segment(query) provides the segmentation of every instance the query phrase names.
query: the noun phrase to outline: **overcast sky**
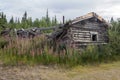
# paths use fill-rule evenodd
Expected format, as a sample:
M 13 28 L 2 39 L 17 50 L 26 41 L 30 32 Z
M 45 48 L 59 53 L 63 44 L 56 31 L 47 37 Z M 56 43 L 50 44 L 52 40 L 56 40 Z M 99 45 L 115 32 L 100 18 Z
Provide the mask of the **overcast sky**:
M 49 15 L 50 17 L 54 17 L 56 15 L 59 20 L 61 20 L 63 15 L 67 18 L 65 19 L 75 19 L 73 18 L 81 16 L 90 12 L 95 12 L 106 19 L 107 21 L 110 17 L 119 18 L 120 18 L 120 0 L 0 0 L 0 12 L 4 12 L 7 16 L 8 19 L 12 18 L 10 17 L 12 16 L 21 18 L 24 12 L 27 11 L 29 17 L 32 17 L 33 19 L 37 18 L 41 18 L 41 16 L 45 16 L 47 8 L 49 9 Z

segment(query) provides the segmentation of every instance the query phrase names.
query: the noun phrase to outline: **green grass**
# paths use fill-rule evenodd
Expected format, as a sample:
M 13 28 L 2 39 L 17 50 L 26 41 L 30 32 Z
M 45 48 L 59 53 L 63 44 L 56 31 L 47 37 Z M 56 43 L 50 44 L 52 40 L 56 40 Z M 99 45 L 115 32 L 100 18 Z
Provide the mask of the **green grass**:
M 82 52 L 80 52 L 74 49 L 68 48 L 66 49 L 68 50 L 62 49 L 60 48 L 62 47 L 56 47 L 52 45 L 52 43 L 47 42 L 47 40 L 44 36 L 37 37 L 33 39 L 23 39 L 17 38 L 6 40 L 8 39 L 0 38 L 0 45 L 2 45 L 2 47 L 0 47 L 0 61 L 1 61 L 6 65 L 25 65 L 23 64 L 32 65 L 40 64 L 49 65 L 63 65 L 72 67 L 73 66 L 82 65 L 86 65 L 90 64 L 92 65 L 96 64 L 112 62 L 112 61 L 116 61 L 120 60 L 120 49 L 119 45 L 120 38 L 118 36 L 116 37 L 117 34 L 111 34 L 110 38 L 110 42 L 106 45 L 94 46 L 96 45 L 87 46 L 87 48 Z

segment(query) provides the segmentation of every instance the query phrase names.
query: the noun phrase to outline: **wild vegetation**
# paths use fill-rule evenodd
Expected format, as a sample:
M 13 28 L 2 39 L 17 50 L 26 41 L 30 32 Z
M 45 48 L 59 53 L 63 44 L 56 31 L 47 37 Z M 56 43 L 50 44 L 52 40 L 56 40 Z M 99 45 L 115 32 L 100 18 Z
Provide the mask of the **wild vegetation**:
M 46 64 L 44 65 L 52 64 L 65 65 L 72 66 L 77 65 L 94 64 L 98 64 L 104 62 L 108 62 L 120 60 L 120 23 L 119 19 L 118 21 L 111 20 L 111 24 L 114 25 L 108 30 L 109 36 L 109 43 L 105 45 L 95 46 L 88 46 L 85 50 L 81 52 L 70 48 L 65 49 L 61 49 L 59 46 L 55 47 L 48 42 L 44 35 L 39 36 L 33 39 L 27 39 L 15 38 L 11 38 L 7 39 L 3 37 L 0 37 L 0 61 L 1 61 L 5 64 L 13 65 L 30 64 L 28 65 L 41 64 Z M 56 18 L 55 18 L 51 21 L 49 17 L 48 16 L 48 11 L 46 17 L 43 17 L 41 20 L 37 19 L 34 21 L 31 20 L 31 18 L 27 18 L 27 14 L 26 11 L 21 21 L 18 20 L 16 21 L 13 20 L 13 16 L 10 20 L 10 22 L 7 22 L 6 16 L 2 13 L 0 15 L 1 16 L 0 21 L 0 25 L 6 25 L 13 28 L 28 28 L 33 26 L 37 26 L 41 27 L 42 26 L 47 27 L 55 25 L 58 23 Z
M 15 18 L 12 16 L 10 20 L 7 20 L 6 15 L 2 12 L 0 12 L 0 26 L 3 25 L 4 26 L 8 26 L 10 28 L 18 28 L 16 29 L 23 28 L 38 27 L 47 27 L 56 26 L 54 25 L 58 24 L 58 22 L 56 16 L 56 15 L 53 17 L 51 18 L 50 19 L 49 14 L 47 9 L 46 16 L 41 18 L 42 19 L 36 18 L 34 21 L 31 16 L 30 18 L 27 13 L 27 12 L 24 13 L 22 18 Z

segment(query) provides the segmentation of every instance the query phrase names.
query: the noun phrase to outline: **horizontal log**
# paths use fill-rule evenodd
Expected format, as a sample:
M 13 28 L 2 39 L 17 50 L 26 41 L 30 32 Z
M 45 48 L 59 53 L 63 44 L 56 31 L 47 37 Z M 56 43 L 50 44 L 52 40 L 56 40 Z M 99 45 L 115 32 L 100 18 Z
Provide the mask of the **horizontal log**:
M 71 30 L 82 30 L 95 31 L 99 31 L 104 29 L 101 28 L 98 29 L 94 28 L 87 28 L 81 27 L 77 28 L 79 27 L 73 27 L 75 28 L 71 28 Z
M 72 40 L 77 41 L 85 41 L 83 40 L 91 41 L 91 39 L 89 38 L 75 38 Z
M 91 38 L 91 36 L 73 36 L 73 38 L 78 38 L 78 39 L 82 38 L 86 39 L 87 38 Z
M 87 36 L 91 36 L 90 33 L 80 33 L 74 32 L 76 33 L 72 33 L 72 35 L 78 35 Z
M 74 42 L 92 42 L 89 40 L 74 40 Z
M 78 30 L 71 30 L 71 32 L 78 32 L 85 33 L 89 33 L 90 31 Z
M 74 35 L 73 39 L 91 39 L 91 37 L 75 37 Z
M 79 44 L 75 44 L 76 48 L 77 47 L 84 45 L 96 45 L 103 44 L 103 45 L 108 43 L 102 42 L 100 43 L 87 43 Z

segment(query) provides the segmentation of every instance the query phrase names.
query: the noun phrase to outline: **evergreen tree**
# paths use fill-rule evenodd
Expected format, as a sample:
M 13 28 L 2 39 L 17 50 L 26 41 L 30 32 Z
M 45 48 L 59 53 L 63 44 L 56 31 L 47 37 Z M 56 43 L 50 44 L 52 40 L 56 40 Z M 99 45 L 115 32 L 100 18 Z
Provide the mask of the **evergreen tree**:
M 33 26 L 32 18 L 30 16 L 27 20 L 27 24 L 31 27 Z
M 55 14 L 55 17 L 52 18 L 52 26 L 58 25 L 57 24 L 57 19 Z
M 27 22 L 27 13 L 26 10 L 22 18 L 21 24 L 22 28 L 28 28 L 29 26 Z
M 47 8 L 46 16 L 46 20 L 50 19 L 49 18 L 48 10 Z
M 12 16 L 9 22 L 9 23 L 13 24 L 14 22 L 13 16 Z
M 110 23 L 114 22 L 113 16 L 110 21 Z
M 26 10 L 22 18 L 22 22 L 25 22 L 27 19 L 27 13 Z
M 40 21 L 40 26 L 43 27 L 48 27 L 48 26 L 46 22 L 46 17 L 42 17 L 42 19 Z
M 9 22 L 9 25 L 8 26 L 12 28 L 15 28 L 17 23 L 15 25 L 15 22 L 13 16 L 12 16 Z
M 46 21 L 47 27 L 50 26 L 50 21 L 48 9 L 47 8 L 46 17 Z
M 55 26 L 57 23 L 57 19 L 55 14 Z
M 36 18 L 33 24 L 34 27 L 39 27 L 39 25 L 40 23 L 38 18 Z
M 47 8 L 46 15 L 47 16 L 45 16 L 40 19 L 36 18 L 33 22 L 32 19 L 32 17 L 28 17 L 27 12 L 25 11 L 22 17 L 21 22 L 19 18 L 16 18 L 15 21 L 13 16 L 12 16 L 9 21 L 9 23 L 7 23 L 6 15 L 2 12 L 0 12 L 0 27 L 2 25 L 14 28 L 22 28 L 37 27 L 45 27 L 56 26 L 54 25 L 58 24 L 56 16 L 55 15 L 52 19 L 52 21 L 49 16 L 49 12 Z
M 0 14 L 0 25 L 6 25 L 7 23 L 6 15 L 2 12 Z
M 120 22 L 120 18 L 118 18 L 117 21 Z
M 19 17 L 17 21 L 18 21 L 18 24 L 20 24 L 20 22 Z

